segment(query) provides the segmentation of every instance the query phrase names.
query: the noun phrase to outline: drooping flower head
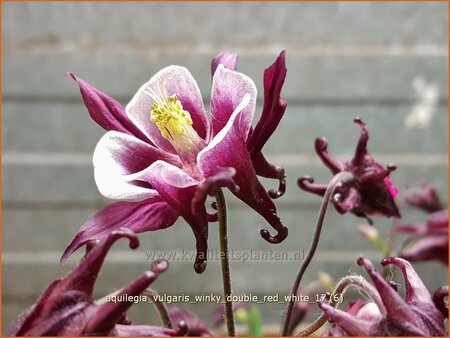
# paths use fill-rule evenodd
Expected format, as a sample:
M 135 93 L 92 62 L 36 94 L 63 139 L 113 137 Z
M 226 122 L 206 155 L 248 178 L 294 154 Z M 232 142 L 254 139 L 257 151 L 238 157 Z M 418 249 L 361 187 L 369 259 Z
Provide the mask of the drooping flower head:
M 129 228 L 138 233 L 166 228 L 172 225 L 180 215 L 192 228 L 196 241 L 197 255 L 194 267 L 199 274 L 206 268 L 208 221 L 214 221 L 217 215 L 208 215 L 205 206 L 207 195 L 214 195 L 218 188 L 227 187 L 236 196 L 264 217 L 277 233 L 272 236 L 267 229 L 260 230 L 263 238 L 272 243 L 280 243 L 287 235 L 287 230 L 277 215 L 275 205 L 271 199 L 281 196 L 285 189 L 284 170 L 268 163 L 260 151 L 277 126 L 286 108 L 286 103 L 280 95 L 286 74 L 284 51 L 278 58 L 264 73 L 264 103 L 262 115 L 255 128 L 251 126 L 256 105 L 256 86 L 250 78 L 236 71 L 236 54 L 220 53 L 212 62 L 211 122 L 207 117 L 198 85 L 187 69 L 179 66 L 170 66 L 160 71 L 141 87 L 124 110 L 119 103 L 73 75 L 79 86 L 84 101 L 92 118 L 108 131 L 98 143 L 93 156 L 95 180 L 100 192 L 107 198 L 125 200 L 106 207 L 84 224 L 63 255 L 62 262 L 75 250 L 89 241 L 107 236 L 111 231 L 120 227 Z M 278 191 L 266 191 L 256 175 L 278 179 L 280 183 Z
M 449 247 L 448 234 L 449 221 L 448 216 L 448 210 L 441 210 L 430 214 L 427 219 L 425 224 L 414 224 L 394 226 L 393 231 L 410 235 L 403 243 L 399 256 L 411 262 L 434 260 L 438 260 L 443 264 L 448 266 Z
M 94 286 L 105 257 L 113 243 L 123 237 L 130 239 L 130 247 L 134 249 L 138 247 L 139 242 L 135 234 L 130 229 L 119 229 L 112 232 L 103 241 L 89 246 L 89 251 L 77 266 L 63 278 L 55 280 L 48 286 L 36 303 L 22 313 L 18 318 L 9 328 L 7 335 L 20 336 L 28 335 L 35 336 L 80 336 L 85 335 L 92 336 L 97 335 L 106 336 L 110 335 L 119 336 L 177 336 L 184 335 L 188 329 L 183 321 L 178 322 L 178 327 L 174 329 L 145 325 L 131 325 L 131 321 L 126 317 L 125 313 L 134 303 L 133 298 L 141 296 L 144 291 L 169 266 L 166 261 L 153 261 L 151 268 L 126 287 L 109 296 L 97 301 L 93 299 Z
M 327 141 L 323 138 L 317 138 L 315 142 L 315 148 L 316 152 L 324 164 L 329 168 L 333 175 L 343 171 L 353 174 L 353 180 L 349 183 L 342 182 L 336 187 L 332 201 L 337 211 L 341 213 L 351 212 L 360 217 L 366 217 L 370 222 L 369 215 L 382 215 L 388 217 L 400 217 L 399 211 L 394 201 L 394 197 L 398 194 L 397 188 L 392 185 L 389 175 L 396 168 L 393 164 L 389 164 L 385 169 L 367 152 L 367 145 L 369 137 L 367 125 L 359 118 L 355 118 L 354 122 L 360 126 L 361 130 L 360 138 L 357 143 L 354 155 L 352 159 L 345 161 L 341 161 L 334 158 L 328 153 L 327 146 Z M 323 196 L 327 188 L 327 185 L 314 184 L 314 179 L 309 176 L 303 176 L 298 179 L 298 184 L 301 189 Z
M 405 294 L 404 298 L 399 295 L 394 284 L 385 280 L 376 270 L 370 261 L 361 257 L 357 262 L 366 269 L 376 289 L 378 302 L 355 303 L 345 311 L 337 309 L 323 302 L 318 304 L 333 324 L 331 328 L 327 333 L 332 336 L 348 335 L 353 336 L 445 336 L 444 314 L 441 310 L 445 290 L 449 290 L 444 288 L 432 298 L 427 289 L 409 262 L 401 258 L 393 257 L 386 258 L 381 261 L 382 266 L 393 265 L 397 266 L 403 274 L 405 286 Z

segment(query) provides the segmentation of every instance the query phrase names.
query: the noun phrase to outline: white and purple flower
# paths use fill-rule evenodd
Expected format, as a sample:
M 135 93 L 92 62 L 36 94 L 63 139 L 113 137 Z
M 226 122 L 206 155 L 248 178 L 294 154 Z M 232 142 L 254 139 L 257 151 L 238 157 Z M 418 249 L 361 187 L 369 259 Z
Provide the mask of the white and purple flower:
M 261 230 L 262 237 L 272 243 L 280 243 L 287 235 L 287 229 L 277 216 L 275 206 L 271 199 L 281 196 L 285 189 L 284 170 L 268 163 L 260 151 L 279 123 L 288 103 L 279 97 L 286 75 L 285 56 L 283 51 L 276 60 L 264 73 L 264 105 L 261 117 L 253 130 L 252 122 L 256 106 L 256 86 L 250 78 L 236 71 L 237 55 L 222 52 L 212 61 L 211 121 L 208 120 L 199 87 L 187 69 L 179 66 L 170 66 L 160 71 L 139 89 L 125 109 L 119 103 L 72 74 L 71 75 L 78 84 L 85 104 L 92 118 L 101 126 L 108 131 L 97 144 L 93 158 L 95 178 L 99 191 L 107 198 L 123 200 L 106 207 L 85 223 L 63 254 L 61 261 L 65 261 L 71 253 L 91 240 L 104 237 L 117 228 L 128 228 L 138 233 L 170 227 L 181 215 L 193 230 L 196 240 L 197 255 L 194 267 L 199 274 L 206 268 L 208 221 L 213 221 L 216 215 L 208 214 L 205 207 L 206 195 L 213 195 L 221 187 L 227 187 L 239 198 L 264 217 L 277 232 L 274 236 L 265 229 Z M 280 180 L 279 191 L 266 191 L 256 175 Z

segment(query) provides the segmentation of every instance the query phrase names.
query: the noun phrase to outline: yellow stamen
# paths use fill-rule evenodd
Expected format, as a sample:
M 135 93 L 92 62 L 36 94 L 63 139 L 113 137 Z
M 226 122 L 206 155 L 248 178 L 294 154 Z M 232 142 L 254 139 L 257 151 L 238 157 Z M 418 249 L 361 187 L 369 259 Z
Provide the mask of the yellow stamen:
M 164 88 L 162 91 L 158 83 L 158 95 L 151 91 L 147 90 L 147 94 L 152 98 L 153 102 L 151 106 L 150 121 L 156 124 L 163 137 L 170 141 L 177 151 L 184 153 L 194 151 L 198 152 L 198 148 L 201 141 L 198 135 L 192 126 L 193 122 L 190 114 L 188 111 L 184 110 L 181 102 L 175 94 L 168 96 Z
M 183 109 L 181 102 L 180 102 L 175 94 L 164 98 L 160 98 L 153 103 L 151 107 L 150 120 L 157 125 L 163 137 L 170 140 L 177 136 L 179 136 L 187 134 L 192 125 L 192 120 L 189 112 Z

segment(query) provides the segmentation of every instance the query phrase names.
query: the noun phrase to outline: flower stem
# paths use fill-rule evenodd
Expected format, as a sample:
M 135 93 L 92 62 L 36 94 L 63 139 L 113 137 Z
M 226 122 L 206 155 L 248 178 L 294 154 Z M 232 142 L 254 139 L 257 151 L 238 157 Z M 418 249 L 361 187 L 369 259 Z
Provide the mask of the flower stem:
M 336 174 L 330 181 L 325 192 L 317 218 L 314 234 L 308 253 L 298 271 L 290 294 L 293 296 L 297 295 L 301 280 L 317 249 L 320 238 L 321 232 L 327 209 L 330 200 L 338 183 L 352 181 L 354 177 L 350 172 L 343 171 Z M 287 336 L 294 303 L 294 297 L 292 297 L 288 304 L 284 319 L 282 331 L 282 336 Z
M 158 313 L 163 323 L 163 324 L 166 328 L 173 329 L 173 327 L 171 319 L 167 309 L 164 303 L 164 302 L 158 300 L 156 296 L 157 296 L 157 293 L 151 289 L 146 289 L 143 294 L 150 298 L 153 302 L 154 306 Z
M 225 310 L 225 319 L 227 327 L 228 336 L 235 336 L 235 323 L 232 303 L 231 299 L 231 282 L 229 262 L 228 251 L 227 221 L 227 214 L 225 198 L 221 189 L 219 189 L 215 195 L 217 206 L 219 230 L 220 255 L 222 272 Z
M 339 304 L 333 296 L 338 295 L 343 295 L 350 286 L 355 286 L 365 291 L 368 296 L 376 303 L 382 314 L 386 313 L 385 307 L 376 289 L 370 284 L 361 276 L 347 276 L 342 279 L 338 284 L 334 290 L 330 297 L 330 301 L 329 305 L 335 307 Z M 311 324 L 296 334 L 296 336 L 309 336 L 323 326 L 328 320 L 328 316 L 324 313 Z

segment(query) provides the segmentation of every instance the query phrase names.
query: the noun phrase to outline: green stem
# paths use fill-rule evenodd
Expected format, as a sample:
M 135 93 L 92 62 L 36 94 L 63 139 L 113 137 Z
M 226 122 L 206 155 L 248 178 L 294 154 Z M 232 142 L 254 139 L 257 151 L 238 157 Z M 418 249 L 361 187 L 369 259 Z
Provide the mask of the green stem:
M 228 336 L 235 336 L 235 325 L 233 309 L 231 298 L 231 282 L 229 261 L 228 252 L 227 220 L 227 214 L 225 198 L 221 189 L 216 192 L 215 197 L 217 206 L 219 227 L 220 258 L 221 262 L 225 308 L 225 319 L 227 327 Z
M 325 217 L 328 205 L 334 193 L 334 191 L 338 183 L 343 182 L 351 182 L 354 178 L 350 172 L 343 171 L 338 173 L 330 180 L 323 198 L 316 223 L 314 235 L 307 255 L 304 260 L 298 271 L 290 294 L 293 296 L 297 295 L 301 280 L 315 253 L 320 239 L 321 232 Z M 284 317 L 282 332 L 282 336 L 287 336 L 294 303 L 294 297 L 291 297 L 291 299 L 288 303 L 286 313 Z

